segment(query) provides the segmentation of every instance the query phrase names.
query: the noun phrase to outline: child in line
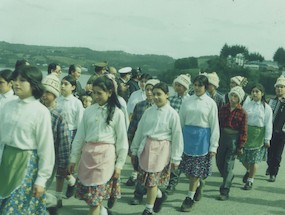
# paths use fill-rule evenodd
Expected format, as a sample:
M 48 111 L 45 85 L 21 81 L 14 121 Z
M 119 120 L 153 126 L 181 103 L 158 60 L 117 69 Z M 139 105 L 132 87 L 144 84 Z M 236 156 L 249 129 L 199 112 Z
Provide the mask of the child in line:
M 51 118 L 55 150 L 55 165 L 52 177 L 48 181 L 47 185 L 47 189 L 48 189 L 56 175 L 56 193 L 55 195 L 57 200 L 56 204 L 56 208 L 62 208 L 62 193 L 64 184 L 64 180 L 67 176 L 67 169 L 69 161 L 70 150 L 69 133 L 68 126 L 65 115 L 62 109 L 57 105 L 56 99 L 60 94 L 60 80 L 56 76 L 51 74 L 47 76 L 43 79 L 42 83 L 45 89 L 44 93 L 41 99 L 43 104 L 48 108 L 51 114 Z M 50 201 L 48 197 L 47 202 Z
M 232 88 L 228 95 L 229 97 L 229 103 L 223 106 L 222 107 L 219 112 L 219 119 L 221 136 L 220 139 L 216 159 L 217 166 L 220 173 L 223 178 L 223 182 L 220 188 L 220 195 L 217 199 L 223 201 L 228 200 L 229 196 L 230 188 L 234 177 L 233 170 L 236 156 L 242 154 L 244 145 L 247 139 L 247 114 L 243 108 L 240 103 L 243 99 L 245 94 L 243 90 L 240 86 L 237 86 Z
M 244 190 L 251 190 L 253 185 L 254 179 L 257 169 L 257 163 L 266 160 L 266 149 L 270 147 L 270 142 L 272 135 L 272 129 L 273 125 L 272 120 L 272 110 L 270 106 L 265 102 L 265 91 L 264 87 L 260 84 L 255 84 L 251 89 L 251 96 L 252 100 L 244 104 L 244 108 L 248 115 L 248 136 L 247 141 L 244 147 L 244 154 L 240 158 L 240 160 L 243 164 L 247 170 L 244 176 L 243 181 L 245 183 Z
M 0 71 L 0 107 L 10 100 L 17 99 L 17 97 L 18 96 L 14 95 L 14 92 L 12 88 L 12 71 L 8 69 L 7 69 Z
M 142 214 L 145 215 L 156 213 L 160 211 L 162 204 L 167 198 L 166 194 L 157 187 L 162 184 L 167 184 L 170 176 L 170 168 L 177 169 L 180 162 L 183 149 L 183 143 L 181 127 L 178 113 L 169 105 L 168 98 L 169 92 L 167 84 L 162 82 L 157 84 L 153 87 L 154 105 L 145 111 L 140 121 L 131 146 L 132 158 L 134 164 L 138 163 L 138 182 L 147 187 L 147 202 L 146 207 Z
M 81 101 L 73 95 L 73 92 L 76 88 L 76 81 L 72 76 L 68 75 L 63 78 L 61 82 L 61 96 L 57 99 L 58 105 L 62 110 L 64 110 L 68 126 L 69 132 L 69 136 L 71 145 L 70 148 L 72 148 L 72 143 L 76 133 L 78 126 L 80 123 L 83 115 L 84 109 Z M 68 185 L 66 193 L 66 197 L 69 198 L 74 195 L 75 184 L 76 180 L 75 179 L 72 175 L 68 175 L 67 177 Z
M 2 159 L 0 162 L 0 171 L 1 175 L 0 180 L 0 214 L 46 214 L 46 203 L 45 186 L 46 182 L 50 177 L 52 173 L 54 165 L 54 146 L 51 125 L 51 118 L 50 113 L 46 107 L 40 103 L 39 99 L 42 95 L 44 90 L 42 83 L 42 73 L 38 68 L 31 66 L 23 66 L 13 71 L 13 85 L 15 93 L 19 98 L 8 102 L 3 106 L 0 112 L 0 142 L 5 145 Z
M 85 109 L 90 106 L 92 105 L 92 97 L 88 95 L 83 95 L 83 97 L 82 95 L 80 99 L 82 102 L 83 106 Z
M 93 97 L 96 103 L 85 110 L 82 121 L 78 129 L 73 145 L 70 159 L 69 170 L 71 174 L 74 170 L 76 162 L 80 156 L 80 160 L 78 170 L 78 178 L 75 197 L 85 201 L 90 206 L 89 213 L 91 215 L 108 214 L 108 213 L 102 203 L 104 198 L 110 198 L 110 191 L 115 188 L 117 197 L 120 197 L 119 178 L 128 153 L 128 144 L 125 121 L 123 112 L 120 109 L 120 104 L 116 95 L 114 83 L 110 78 L 104 76 L 96 79 L 93 83 Z M 116 180 L 117 178 L 117 183 L 112 183 Z M 118 187 L 113 187 L 113 185 Z

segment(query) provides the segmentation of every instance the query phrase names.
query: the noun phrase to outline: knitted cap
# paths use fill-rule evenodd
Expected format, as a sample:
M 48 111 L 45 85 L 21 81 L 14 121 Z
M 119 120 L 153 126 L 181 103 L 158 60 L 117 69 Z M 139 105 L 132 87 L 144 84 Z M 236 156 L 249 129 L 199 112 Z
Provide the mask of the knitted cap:
M 285 78 L 282 74 L 277 80 L 274 86 L 275 88 L 277 85 L 281 85 L 285 86 Z
M 236 94 L 237 95 L 239 99 L 239 103 L 241 103 L 243 101 L 245 94 L 245 93 L 242 87 L 239 86 L 233 87 L 228 95 L 229 95 L 229 99 L 232 94 Z
M 220 82 L 218 75 L 217 76 L 216 72 L 211 72 L 213 73 L 208 73 L 207 75 L 209 83 L 213 85 L 217 88 L 219 87 L 219 80 Z
M 45 90 L 49 92 L 54 94 L 57 97 L 59 97 L 60 93 L 60 81 L 56 75 L 55 74 L 51 74 L 47 76 L 42 80 L 42 83 L 45 88 Z
M 236 76 L 234 77 L 233 78 L 232 76 L 231 81 L 235 82 L 238 86 L 242 86 L 241 85 L 245 78 L 241 76 Z
M 148 85 L 152 85 L 153 86 L 161 82 L 159 81 L 161 80 L 155 79 L 150 79 L 145 83 L 145 87 Z
M 178 83 L 182 85 L 188 90 L 189 90 L 189 87 L 191 83 L 191 76 L 188 74 L 183 74 L 179 75 L 175 80 L 174 78 L 173 84 Z

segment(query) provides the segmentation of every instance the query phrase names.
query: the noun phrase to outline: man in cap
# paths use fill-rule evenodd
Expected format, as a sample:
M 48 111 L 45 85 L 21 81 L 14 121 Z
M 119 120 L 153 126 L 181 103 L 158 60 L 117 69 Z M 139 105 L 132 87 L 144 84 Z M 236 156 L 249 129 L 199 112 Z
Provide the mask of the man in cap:
M 92 94 L 92 90 L 93 86 L 92 87 L 94 80 L 95 80 L 99 77 L 104 75 L 107 71 L 107 69 L 108 63 L 106 62 L 100 62 L 95 64 L 95 73 L 92 75 L 91 76 L 88 80 L 85 88 L 86 92 L 88 95 Z
M 117 79 L 118 86 L 119 84 L 118 90 L 118 94 L 122 97 L 123 97 L 126 102 L 128 101 L 129 95 L 129 91 L 127 83 L 130 80 L 132 69 L 131 67 L 126 67 L 122 68 L 118 71 L 120 76 L 118 80 Z
M 275 182 L 279 169 L 282 158 L 282 154 L 284 149 L 285 139 L 285 103 L 285 78 L 282 74 L 277 80 L 274 86 L 275 87 L 276 97 L 269 100 L 269 104 L 271 107 L 273 111 L 273 130 L 271 142 L 270 146 L 268 149 L 268 154 L 267 161 L 268 167 L 266 173 L 268 175 L 270 175 L 269 182 Z

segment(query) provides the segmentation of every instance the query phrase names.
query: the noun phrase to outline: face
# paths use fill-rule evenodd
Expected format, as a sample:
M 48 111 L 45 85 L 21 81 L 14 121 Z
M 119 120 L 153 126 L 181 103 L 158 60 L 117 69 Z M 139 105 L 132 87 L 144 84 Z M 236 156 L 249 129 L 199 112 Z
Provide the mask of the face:
M 205 94 L 206 90 L 205 86 L 204 85 L 200 85 L 199 82 L 195 82 L 194 85 L 194 91 L 197 96 L 201 96 Z
M 156 88 L 154 88 L 153 91 L 153 96 L 154 102 L 158 107 L 162 107 L 163 106 L 167 103 L 168 99 L 168 94 L 166 94 L 163 90 Z
M 229 102 L 230 102 L 231 107 L 234 107 L 238 105 L 239 103 L 239 98 L 235 93 L 231 93 L 233 94 L 230 94 Z
M 42 103 L 47 107 L 49 107 L 53 105 L 55 101 L 56 97 L 53 93 L 46 91 L 43 93 L 43 95 L 41 99 Z
M 145 91 L 146 97 L 149 102 L 152 102 L 153 98 L 153 94 L 152 89 L 153 91 L 153 86 L 149 84 L 145 87 Z
M 145 83 L 148 81 L 145 79 L 141 79 L 139 82 L 140 89 L 144 90 L 145 88 Z
M 215 86 L 211 84 L 209 84 L 208 87 L 208 89 L 207 89 L 210 94 L 214 93 L 216 90 Z
M 20 75 L 14 80 L 13 85 L 14 91 L 17 96 L 19 96 L 20 99 L 24 99 L 32 96 L 32 89 L 30 83 L 24 78 Z
M 58 76 L 56 77 L 60 77 L 62 70 L 61 72 L 61 67 L 58 65 L 57 65 L 55 70 L 51 71 L 53 72 Z
M 174 87 L 175 92 L 180 96 L 183 96 L 185 93 L 187 89 L 182 85 L 179 83 L 175 82 Z
M 257 88 L 253 88 L 251 92 L 251 96 L 254 101 L 256 102 L 261 101 L 262 97 L 263 97 L 264 93 Z
M 107 91 L 107 92 L 105 91 L 101 88 L 97 86 L 94 86 L 93 89 L 93 98 L 97 104 L 98 103 L 101 107 L 102 106 L 106 104 L 108 100 L 111 95 L 111 92 Z
M 61 94 L 66 97 L 67 96 L 71 95 L 73 91 L 75 88 L 75 86 L 71 85 L 71 83 L 66 80 L 62 80 L 61 83 Z
M 0 78 L 0 94 L 4 94 L 11 90 L 12 84 L 12 82 L 7 82 L 6 80 L 1 77 Z
M 76 68 L 74 72 L 73 71 L 71 75 L 75 78 L 74 79 L 78 80 L 80 78 L 81 74 L 81 68 L 77 67 Z
M 285 94 L 285 86 L 283 85 L 277 85 L 275 88 L 276 96 L 279 97 L 283 97 Z
M 90 97 L 88 97 L 83 100 L 83 104 L 84 108 L 86 108 L 90 106 L 91 106 L 92 102 L 92 98 Z
M 233 81 L 231 81 L 230 84 L 230 88 L 232 88 L 236 86 L 239 86 Z

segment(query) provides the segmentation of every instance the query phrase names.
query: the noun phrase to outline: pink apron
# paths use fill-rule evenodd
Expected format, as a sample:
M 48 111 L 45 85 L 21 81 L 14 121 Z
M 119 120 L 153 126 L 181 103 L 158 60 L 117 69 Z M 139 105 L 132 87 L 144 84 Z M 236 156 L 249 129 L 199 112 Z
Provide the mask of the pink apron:
M 145 146 L 143 151 L 140 156 L 139 161 L 140 168 L 141 167 L 144 171 L 153 173 L 160 172 L 167 166 L 170 160 L 170 142 L 166 140 L 155 140 L 147 137 Z
M 89 142 L 85 144 L 82 150 L 81 158 L 79 164 L 78 173 L 78 177 L 81 183 L 86 186 L 95 186 L 104 184 L 108 182 L 111 178 L 114 172 L 115 160 L 115 148 L 113 144 L 102 143 L 94 142 Z

